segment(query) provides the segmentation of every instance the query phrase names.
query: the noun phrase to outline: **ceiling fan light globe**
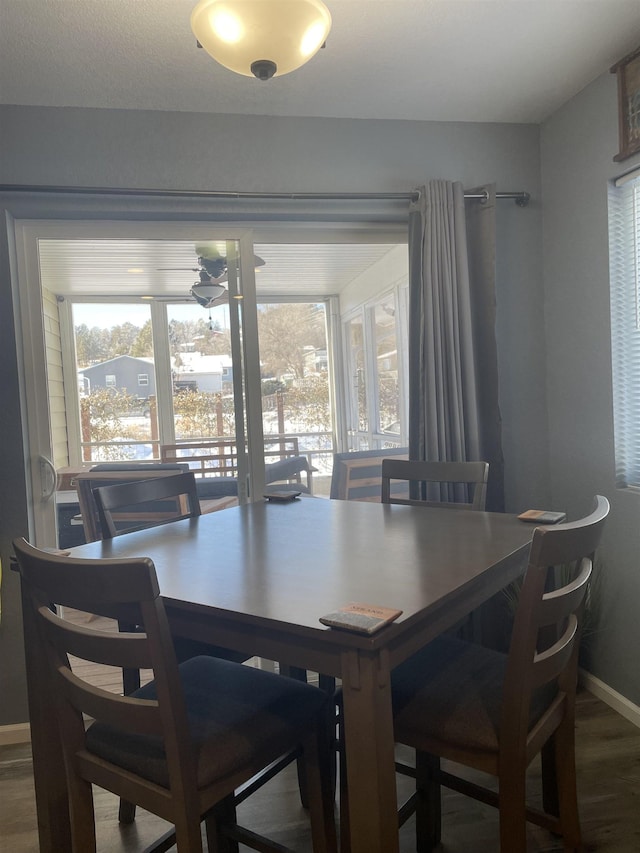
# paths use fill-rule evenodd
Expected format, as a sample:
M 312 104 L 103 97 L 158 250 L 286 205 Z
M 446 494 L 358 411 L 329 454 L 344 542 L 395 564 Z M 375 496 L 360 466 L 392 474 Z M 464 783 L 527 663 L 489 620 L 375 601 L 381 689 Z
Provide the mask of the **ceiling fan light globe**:
M 299 68 L 313 57 L 325 42 L 331 27 L 331 15 L 322 0 L 200 0 L 191 14 L 191 27 L 198 42 L 218 63 L 235 72 L 248 77 L 258 76 L 262 79 L 270 79 L 251 70 L 253 64 L 268 62 L 277 68 L 272 76 L 281 76 Z
M 210 307 L 211 303 L 225 292 L 225 287 L 220 284 L 208 284 L 196 283 L 191 287 L 191 294 L 198 303 L 205 308 Z

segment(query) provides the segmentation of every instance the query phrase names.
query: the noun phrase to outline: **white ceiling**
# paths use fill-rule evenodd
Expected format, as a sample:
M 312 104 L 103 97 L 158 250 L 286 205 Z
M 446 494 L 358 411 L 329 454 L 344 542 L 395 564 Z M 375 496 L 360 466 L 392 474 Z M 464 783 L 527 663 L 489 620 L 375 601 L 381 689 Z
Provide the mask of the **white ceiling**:
M 195 0 L 0 0 L 0 103 L 9 104 L 187 111 L 192 112 L 451 121 L 540 122 L 640 43 L 640 0 L 325 0 L 334 20 L 327 45 L 306 67 L 265 83 L 236 75 L 215 63 L 204 51 L 198 50 L 188 22 Z
M 41 278 L 44 287 L 56 295 L 100 297 L 105 295 L 117 299 L 146 296 L 189 298 L 190 287 L 197 281 L 197 255 L 193 241 L 99 239 L 95 240 L 59 239 L 39 239 L 38 244 Z M 339 293 L 351 282 L 365 273 L 393 251 L 397 244 L 337 244 L 333 243 L 285 244 L 257 244 L 254 251 L 266 262 L 256 270 L 256 287 L 259 295 L 310 297 L 326 296 Z M 399 278 L 406 272 L 408 260 L 405 251 L 394 265 Z

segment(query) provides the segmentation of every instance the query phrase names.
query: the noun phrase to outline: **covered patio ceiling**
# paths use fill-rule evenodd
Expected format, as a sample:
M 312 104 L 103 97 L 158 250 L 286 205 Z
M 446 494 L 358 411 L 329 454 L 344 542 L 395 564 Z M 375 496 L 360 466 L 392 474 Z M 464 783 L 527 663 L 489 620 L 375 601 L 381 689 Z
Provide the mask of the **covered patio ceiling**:
M 197 253 L 194 242 L 140 239 L 44 239 L 38 241 L 42 287 L 57 295 L 68 296 L 133 298 L 138 297 L 189 298 L 189 289 L 198 279 Z M 255 243 L 255 253 L 266 262 L 255 271 L 258 296 L 320 297 L 339 294 L 348 286 L 397 248 L 398 243 Z M 405 255 L 401 258 L 406 272 Z M 224 242 L 217 244 L 224 250 Z

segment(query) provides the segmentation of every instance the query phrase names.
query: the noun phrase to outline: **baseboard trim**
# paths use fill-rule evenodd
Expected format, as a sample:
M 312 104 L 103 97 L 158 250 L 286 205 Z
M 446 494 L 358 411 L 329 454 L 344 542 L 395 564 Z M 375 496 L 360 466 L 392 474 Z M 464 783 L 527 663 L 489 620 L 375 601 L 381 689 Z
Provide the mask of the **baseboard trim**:
M 30 742 L 31 736 L 29 723 L 16 724 L 0 726 L 0 746 L 21 744 Z
M 580 683 L 594 695 L 637 727 L 640 728 L 640 707 L 636 705 L 602 681 L 590 673 L 584 670 L 580 670 Z

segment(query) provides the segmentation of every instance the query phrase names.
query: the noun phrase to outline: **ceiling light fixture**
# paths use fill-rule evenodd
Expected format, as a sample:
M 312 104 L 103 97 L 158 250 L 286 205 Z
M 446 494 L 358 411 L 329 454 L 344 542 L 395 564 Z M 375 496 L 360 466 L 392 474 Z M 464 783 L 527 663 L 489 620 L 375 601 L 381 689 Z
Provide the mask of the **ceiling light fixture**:
M 198 42 L 218 63 L 237 73 L 265 80 L 291 72 L 309 61 L 324 44 L 331 27 L 331 16 L 325 4 L 319 0 L 200 0 L 191 14 L 191 26 Z
M 211 303 L 225 292 L 225 288 L 222 284 L 206 283 L 195 283 L 191 289 L 191 294 L 199 304 L 206 308 L 211 307 Z

